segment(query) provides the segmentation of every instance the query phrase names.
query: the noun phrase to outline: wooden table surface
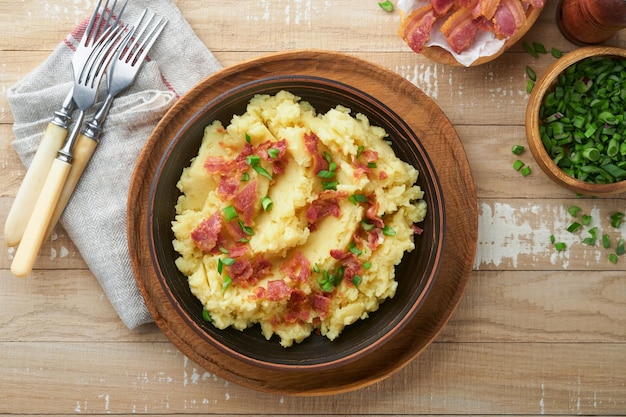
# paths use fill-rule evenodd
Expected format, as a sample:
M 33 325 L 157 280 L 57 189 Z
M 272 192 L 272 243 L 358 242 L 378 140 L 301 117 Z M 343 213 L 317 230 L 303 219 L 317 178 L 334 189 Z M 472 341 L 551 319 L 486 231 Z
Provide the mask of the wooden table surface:
M 261 415 L 626 415 L 626 257 L 622 256 L 615 265 L 608 261 L 608 250 L 581 244 L 582 237 L 565 231 L 571 220 L 566 207 L 576 204 L 593 217 L 593 222 L 615 239 L 626 236 L 626 225 L 612 229 L 607 218 L 612 212 L 626 210 L 626 197 L 580 198 L 552 183 L 539 169 L 528 151 L 520 157 L 534 170 L 525 178 L 513 169 L 512 145 L 525 144 L 524 115 L 527 99 L 525 66 L 529 65 L 540 75 L 554 59 L 550 54 L 534 59 L 518 44 L 492 63 L 468 69 L 440 65 L 410 51 L 396 34 L 400 15 L 382 11 L 375 0 L 291 0 L 225 1 L 174 0 L 184 16 L 224 67 L 274 51 L 309 48 L 339 51 L 379 64 L 407 78 L 435 101 L 453 122 L 466 150 L 477 189 L 479 221 L 478 246 L 469 286 L 454 316 L 434 342 L 412 362 L 391 377 L 366 388 L 334 396 L 300 397 L 263 393 L 240 387 L 208 372 L 180 353 L 153 324 L 129 331 L 119 319 L 93 276 L 61 226 L 43 246 L 33 276 L 17 280 L 8 271 L 14 250 L 7 248 L 0 260 L 0 415 L 142 414 Z M 66 34 L 92 11 L 93 1 L 60 0 L 0 1 L 0 7 L 0 137 L 2 174 L 0 178 L 0 221 L 2 225 L 25 171 L 11 145 L 13 116 L 5 92 L 42 62 Z M 556 0 L 551 1 L 525 39 L 567 52 L 577 48 L 562 37 L 555 22 Z M 570 246 L 566 252 L 556 252 L 549 239 L 552 234 Z M 626 31 L 606 43 L 626 48 Z

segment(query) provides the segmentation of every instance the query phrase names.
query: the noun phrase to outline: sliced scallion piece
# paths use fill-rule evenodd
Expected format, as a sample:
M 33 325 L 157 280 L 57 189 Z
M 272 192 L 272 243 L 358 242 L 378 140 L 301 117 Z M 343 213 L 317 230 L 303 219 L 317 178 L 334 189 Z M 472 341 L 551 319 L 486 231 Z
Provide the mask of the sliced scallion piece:
M 238 217 L 238 215 L 236 209 L 231 204 L 230 206 L 224 207 L 222 210 L 225 216 L 226 221 L 229 221 Z
M 387 1 L 379 2 L 378 4 L 383 10 L 387 12 L 391 12 L 394 10 L 394 6 L 392 2 L 389 0 L 385 0 Z
M 261 200 L 261 204 L 264 211 L 266 211 L 266 212 L 270 210 L 273 204 L 273 201 L 268 197 L 263 197 Z

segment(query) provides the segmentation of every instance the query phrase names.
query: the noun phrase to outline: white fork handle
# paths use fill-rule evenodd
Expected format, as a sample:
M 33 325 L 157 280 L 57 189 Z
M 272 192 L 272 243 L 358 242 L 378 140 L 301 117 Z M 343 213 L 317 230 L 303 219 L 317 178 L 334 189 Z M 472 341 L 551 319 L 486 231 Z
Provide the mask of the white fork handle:
M 71 167 L 66 181 L 64 185 L 52 216 L 49 225 L 45 234 L 46 237 L 50 235 L 54 227 L 57 223 L 73 193 L 74 190 L 84 170 L 94 153 L 98 142 L 82 134 L 79 134 L 73 152 L 73 157 Z
M 21 241 L 16 251 L 11 266 L 11 272 L 18 277 L 26 277 L 31 272 L 37 256 L 42 244 L 55 207 L 57 203 L 63 187 L 70 171 L 71 164 L 58 159 L 54 159 L 44 185 L 26 227 Z
M 36 152 L 32 163 L 28 169 L 7 216 L 4 231 L 4 236 L 7 246 L 11 247 L 18 245 L 22 238 L 23 233 L 30 218 L 35 204 L 39 196 L 51 166 L 68 133 L 66 129 L 51 123 L 49 123 L 39 146 Z

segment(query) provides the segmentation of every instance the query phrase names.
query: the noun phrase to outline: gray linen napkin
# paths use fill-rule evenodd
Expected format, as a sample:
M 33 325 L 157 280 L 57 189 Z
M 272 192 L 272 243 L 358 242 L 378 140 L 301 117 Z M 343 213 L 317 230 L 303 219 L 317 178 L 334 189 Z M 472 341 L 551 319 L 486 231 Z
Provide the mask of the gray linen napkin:
M 133 24 L 146 7 L 169 21 L 132 86 L 115 99 L 113 106 L 104 126 L 104 134 L 90 163 L 87 167 L 61 219 L 61 223 L 104 290 L 111 303 L 126 326 L 131 329 L 152 320 L 136 284 L 127 248 L 126 229 L 126 205 L 130 179 L 136 159 L 145 142 L 160 119 L 179 97 L 204 78 L 221 67 L 219 63 L 200 41 L 175 5 L 169 0 L 129 0 L 121 22 Z M 72 85 L 71 57 L 86 25 L 87 18 L 56 48 L 48 59 L 8 91 L 7 95 L 15 119 L 14 128 L 15 139 L 12 144 L 25 166 L 29 166 L 48 123 Z

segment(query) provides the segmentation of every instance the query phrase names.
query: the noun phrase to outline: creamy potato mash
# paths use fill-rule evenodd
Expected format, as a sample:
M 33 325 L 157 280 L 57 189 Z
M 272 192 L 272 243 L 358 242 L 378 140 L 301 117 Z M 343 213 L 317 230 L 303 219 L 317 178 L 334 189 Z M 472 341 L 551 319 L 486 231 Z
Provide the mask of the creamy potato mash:
M 378 309 L 380 303 L 394 296 L 396 289 L 395 268 L 405 252 L 414 249 L 413 235 L 421 230 L 416 224 L 423 220 L 427 210 L 421 189 L 415 183 L 419 174 L 415 168 L 397 158 L 385 139 L 386 131 L 371 124 L 363 114 L 352 116 L 349 109 L 340 106 L 318 115 L 313 107 L 287 91 L 273 95 L 257 95 L 251 99 L 244 114 L 234 116 L 227 127 L 216 121 L 206 127 L 199 153 L 184 171 L 178 183 L 181 192 L 172 226 L 175 235 L 174 248 L 180 255 L 176 262 L 178 269 L 187 276 L 191 291 L 204 305 L 205 317 L 221 330 L 229 326 L 242 330 L 258 323 L 263 335 L 269 340 L 275 333 L 284 347 L 301 342 L 316 330 L 332 341 L 347 326 Z

